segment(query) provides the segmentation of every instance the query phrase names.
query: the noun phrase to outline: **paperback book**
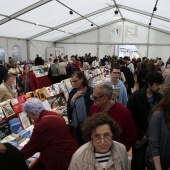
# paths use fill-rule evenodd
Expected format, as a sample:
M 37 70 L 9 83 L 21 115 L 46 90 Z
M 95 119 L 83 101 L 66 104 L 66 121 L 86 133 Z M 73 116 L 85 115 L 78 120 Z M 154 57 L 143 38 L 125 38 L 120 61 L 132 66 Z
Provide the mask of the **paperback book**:
M 6 101 L 7 102 L 3 102 L 1 105 L 3 111 L 6 117 L 9 117 L 15 114 L 15 113 L 11 106 L 10 107 L 10 103 Z
M 25 129 L 29 127 L 30 125 L 31 127 L 31 124 L 29 118 L 28 118 L 26 113 L 22 112 L 18 114 L 18 117 L 22 127 L 22 129 Z
M 1 107 L 0 105 L 0 122 L 4 120 L 3 119 L 5 118 L 5 116 Z
M 23 96 L 18 96 L 17 98 L 11 99 L 11 105 L 13 109 L 16 114 L 22 112 L 23 107 L 25 102 L 25 97 Z
M 0 140 L 1 140 L 10 134 L 9 125 L 8 127 L 7 123 L 4 123 L 0 124 Z
M 8 121 L 8 122 L 10 129 L 12 133 L 18 134 L 22 129 L 20 122 L 18 118 L 14 118 Z

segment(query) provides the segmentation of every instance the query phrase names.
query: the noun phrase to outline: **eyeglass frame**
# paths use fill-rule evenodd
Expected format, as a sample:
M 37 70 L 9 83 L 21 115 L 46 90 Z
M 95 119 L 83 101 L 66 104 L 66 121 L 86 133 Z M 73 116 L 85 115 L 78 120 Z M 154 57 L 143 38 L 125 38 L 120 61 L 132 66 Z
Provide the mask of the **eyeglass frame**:
M 90 98 L 91 100 L 95 101 L 99 98 L 103 97 L 105 95 L 102 95 L 98 97 L 97 97 L 92 94 L 91 93 Z
M 121 72 L 111 72 L 114 74 L 121 74 Z
M 72 81 L 70 80 L 71 83 L 76 83 L 81 79 L 79 79 Z
M 113 137 L 113 135 L 109 134 L 105 134 L 102 136 L 98 135 L 100 136 L 95 135 L 97 136 L 93 135 L 92 136 L 91 138 L 96 142 L 99 143 L 103 140 L 102 139 L 106 142 L 112 139 Z

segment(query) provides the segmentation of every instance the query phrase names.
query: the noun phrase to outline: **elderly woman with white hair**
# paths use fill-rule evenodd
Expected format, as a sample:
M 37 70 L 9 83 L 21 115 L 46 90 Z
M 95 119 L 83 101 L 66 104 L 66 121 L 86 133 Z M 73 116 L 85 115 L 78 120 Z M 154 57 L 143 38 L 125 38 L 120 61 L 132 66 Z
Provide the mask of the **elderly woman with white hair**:
M 29 117 L 33 122 L 34 123 L 34 127 L 32 135 L 29 142 L 23 147 L 21 151 L 24 155 L 25 159 L 27 159 L 37 152 L 40 152 L 40 160 L 41 166 L 43 166 L 44 167 L 40 169 L 53 170 L 67 170 L 72 156 L 75 151 L 76 151 L 77 147 L 77 145 L 70 133 L 64 119 L 59 115 L 52 111 L 45 110 L 44 106 L 40 100 L 36 98 L 32 98 L 26 102 L 24 106 L 23 111 L 26 112 Z

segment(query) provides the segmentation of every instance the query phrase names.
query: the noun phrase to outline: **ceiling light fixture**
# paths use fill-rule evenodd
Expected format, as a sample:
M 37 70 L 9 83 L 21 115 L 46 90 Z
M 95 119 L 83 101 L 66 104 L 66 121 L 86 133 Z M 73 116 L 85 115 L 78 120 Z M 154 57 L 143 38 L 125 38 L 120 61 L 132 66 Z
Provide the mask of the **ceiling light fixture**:
M 119 14 L 117 13 L 119 13 L 117 9 L 116 9 L 114 13 L 115 13 L 114 17 L 112 18 L 116 19 L 120 18 Z
M 71 16 L 73 13 L 72 9 L 69 13 L 70 13 Z
M 155 6 L 153 10 L 156 11 L 157 11 L 157 7 Z

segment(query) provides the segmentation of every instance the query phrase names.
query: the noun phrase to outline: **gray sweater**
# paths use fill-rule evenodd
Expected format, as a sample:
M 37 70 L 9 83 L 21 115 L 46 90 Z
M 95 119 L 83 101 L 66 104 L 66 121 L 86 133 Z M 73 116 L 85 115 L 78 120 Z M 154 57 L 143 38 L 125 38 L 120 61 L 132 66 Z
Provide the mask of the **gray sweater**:
M 170 165 L 170 131 L 167 127 L 166 122 L 165 124 L 165 119 L 164 114 L 166 114 L 162 111 L 155 111 L 152 116 L 151 120 L 149 124 L 148 131 L 149 142 L 148 147 L 148 152 L 150 156 L 150 158 L 157 156 L 160 156 L 161 164 L 162 164 L 162 168 L 165 166 Z
M 52 76 L 58 76 L 59 74 L 58 68 L 58 64 L 56 65 L 55 63 L 51 65 Z

